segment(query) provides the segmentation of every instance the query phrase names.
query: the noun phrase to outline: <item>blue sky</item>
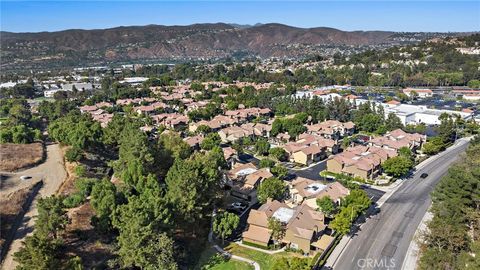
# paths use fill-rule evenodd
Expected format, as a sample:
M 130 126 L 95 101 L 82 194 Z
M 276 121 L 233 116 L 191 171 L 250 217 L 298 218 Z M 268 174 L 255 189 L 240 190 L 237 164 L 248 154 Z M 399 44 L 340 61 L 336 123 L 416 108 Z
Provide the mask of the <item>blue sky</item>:
M 55 1 L 10 1 L 0 0 L 1 31 L 25 32 L 54 31 L 68 29 L 92 29 L 131 25 L 161 24 L 166 25 L 186 25 L 194 23 L 209 23 L 220 22 L 246 24 L 277 22 L 300 27 L 316 27 L 321 26 L 332 27 L 344 30 L 439 31 L 480 31 L 480 1 L 375 1 L 309 1 L 305 2 L 279 1 L 179 1 L 172 2 L 164 1 Z

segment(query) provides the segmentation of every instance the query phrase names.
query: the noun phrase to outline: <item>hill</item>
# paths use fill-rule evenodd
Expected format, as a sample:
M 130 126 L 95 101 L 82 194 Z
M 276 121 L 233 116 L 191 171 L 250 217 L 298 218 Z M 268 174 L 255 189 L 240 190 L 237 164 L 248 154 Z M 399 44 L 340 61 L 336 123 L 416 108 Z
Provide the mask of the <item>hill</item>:
M 314 54 L 325 54 L 324 46 L 375 46 L 385 44 L 396 44 L 400 41 L 398 33 L 383 31 L 357 31 L 349 32 L 331 28 L 300 28 L 279 24 L 258 24 L 253 26 L 245 27 L 221 23 L 215 24 L 197 24 L 185 26 L 167 26 L 157 25 L 118 27 L 107 29 L 86 30 L 76 29 L 55 32 L 21 33 L 1 32 L 2 62 L 2 68 L 6 69 L 17 68 L 38 68 L 42 66 L 70 66 L 104 64 L 109 62 L 149 60 L 170 60 L 215 59 L 243 55 L 266 57 L 285 57 L 296 58 Z

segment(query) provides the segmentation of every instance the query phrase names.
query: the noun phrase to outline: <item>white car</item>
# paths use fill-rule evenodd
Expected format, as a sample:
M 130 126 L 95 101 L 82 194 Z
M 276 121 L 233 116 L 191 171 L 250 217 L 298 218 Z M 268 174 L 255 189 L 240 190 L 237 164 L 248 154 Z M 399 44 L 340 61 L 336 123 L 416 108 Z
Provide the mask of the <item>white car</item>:
M 230 207 L 233 209 L 245 210 L 246 209 L 248 205 L 244 203 L 239 202 L 235 202 L 231 204 L 230 203 Z

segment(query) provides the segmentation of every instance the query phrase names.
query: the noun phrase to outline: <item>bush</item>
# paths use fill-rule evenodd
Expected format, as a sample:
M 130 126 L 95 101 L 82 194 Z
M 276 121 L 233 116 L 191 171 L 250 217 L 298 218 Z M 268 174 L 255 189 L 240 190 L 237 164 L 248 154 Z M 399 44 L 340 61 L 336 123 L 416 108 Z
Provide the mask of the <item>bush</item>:
M 258 244 L 246 241 L 242 241 L 243 244 L 254 247 L 260 248 L 266 250 L 271 250 L 272 248 L 272 246 L 268 245 L 269 246 L 265 246 Z
M 275 164 L 275 162 L 273 160 L 266 158 L 259 161 L 261 162 L 259 164 L 260 168 L 272 168 Z
M 272 168 L 271 169 L 271 173 L 275 175 L 277 177 L 281 179 L 284 179 L 288 174 L 288 169 L 280 165 L 277 165 Z
M 65 154 L 65 158 L 70 162 L 74 162 L 78 161 L 82 158 L 83 154 L 81 149 L 77 147 L 72 147 L 67 150 Z
M 79 177 L 85 176 L 86 172 L 86 167 L 83 165 L 79 165 L 75 167 L 75 174 Z
M 75 186 L 78 192 L 84 196 L 84 197 L 88 197 L 89 196 L 96 181 L 95 179 L 82 178 L 75 181 Z
M 273 148 L 272 147 L 269 151 L 270 156 L 271 156 L 279 161 L 286 161 L 288 157 L 288 155 L 286 151 L 283 148 L 277 147 Z
M 66 208 L 72 208 L 76 207 L 80 205 L 84 202 L 85 198 L 80 192 L 77 192 L 70 195 L 63 200 L 63 203 Z

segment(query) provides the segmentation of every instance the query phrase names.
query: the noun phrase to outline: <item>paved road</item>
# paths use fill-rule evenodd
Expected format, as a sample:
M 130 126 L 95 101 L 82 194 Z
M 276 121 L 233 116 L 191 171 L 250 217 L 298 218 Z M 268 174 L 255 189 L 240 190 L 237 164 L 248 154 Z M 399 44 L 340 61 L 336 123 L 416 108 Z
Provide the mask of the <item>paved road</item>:
M 47 157 L 44 163 L 37 166 L 17 173 L 16 176 L 24 175 L 28 175 L 42 178 L 44 180 L 44 184 L 38 193 L 42 197 L 46 197 L 56 193 L 66 177 L 66 173 L 64 168 L 63 157 L 60 148 L 58 144 L 47 145 Z M 21 225 L 17 231 L 14 239 L 6 256 L 1 268 L 7 270 L 15 269 L 17 264 L 13 259 L 13 254 L 20 249 L 24 237 L 28 235 L 33 231 L 34 225 L 34 218 L 37 214 L 36 199 L 32 202 L 32 205 L 25 215 Z M 39 198 L 38 194 L 36 198 Z
M 385 202 L 378 213 L 372 216 L 360 227 L 334 265 L 333 269 L 345 270 L 350 269 L 401 269 L 409 245 L 420 222 L 431 203 L 430 193 L 441 178 L 466 148 L 468 143 L 465 139 L 457 141 L 458 145 L 451 148 L 423 166 L 409 179 L 404 182 Z M 430 175 L 425 179 L 418 178 L 424 172 Z
M 326 161 L 328 160 L 324 160 L 312 166 L 307 168 L 297 169 L 291 169 L 290 172 L 302 177 L 315 180 L 320 180 L 324 179 L 318 174 L 322 171 L 326 169 Z

